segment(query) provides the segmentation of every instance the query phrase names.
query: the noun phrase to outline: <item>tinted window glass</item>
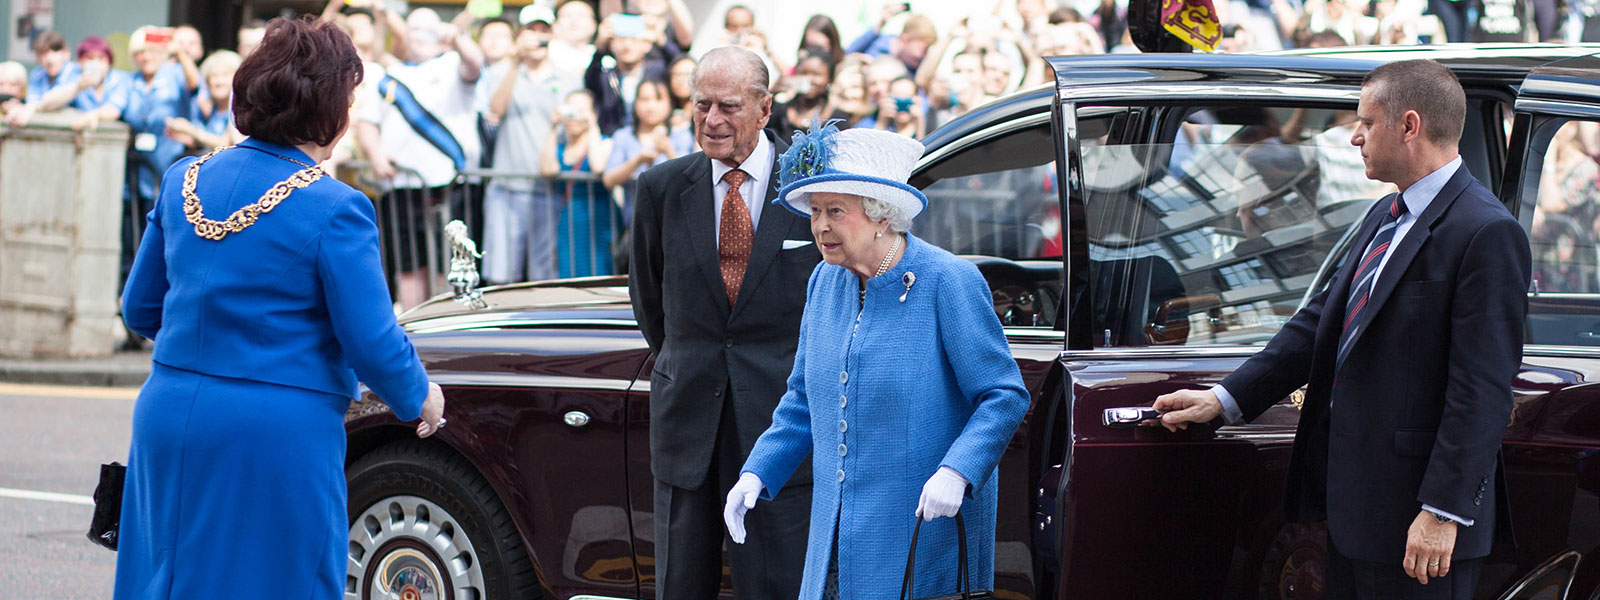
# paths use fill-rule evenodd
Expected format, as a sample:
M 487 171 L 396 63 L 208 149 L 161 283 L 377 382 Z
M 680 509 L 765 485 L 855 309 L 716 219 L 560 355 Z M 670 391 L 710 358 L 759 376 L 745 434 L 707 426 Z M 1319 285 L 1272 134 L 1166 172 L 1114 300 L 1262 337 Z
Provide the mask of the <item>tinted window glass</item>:
M 1529 235 L 1532 254 L 1534 287 L 1529 300 L 1528 344 L 1600 346 L 1600 276 L 1596 276 L 1600 258 L 1597 243 L 1600 227 L 1600 123 L 1589 121 L 1548 122 L 1534 143 L 1544 151 L 1530 153 L 1528 169 L 1530 180 L 1522 193 L 1536 195 Z
M 930 204 L 914 221 L 912 233 L 955 254 L 968 256 L 983 271 L 991 286 L 997 315 L 1006 327 L 1052 328 L 1057 325 L 1062 295 L 1062 234 L 1053 137 L 1047 121 L 978 142 L 914 175 L 912 183 L 923 190 Z
M 1293 315 L 1338 241 L 1374 200 L 1392 191 L 1392 186 L 1366 180 L 1359 150 L 1348 143 L 1354 126 L 1354 111 L 1237 106 L 1185 110 L 1161 143 L 1121 144 L 1107 138 L 1082 140 L 1095 346 L 1104 347 L 1265 342 Z

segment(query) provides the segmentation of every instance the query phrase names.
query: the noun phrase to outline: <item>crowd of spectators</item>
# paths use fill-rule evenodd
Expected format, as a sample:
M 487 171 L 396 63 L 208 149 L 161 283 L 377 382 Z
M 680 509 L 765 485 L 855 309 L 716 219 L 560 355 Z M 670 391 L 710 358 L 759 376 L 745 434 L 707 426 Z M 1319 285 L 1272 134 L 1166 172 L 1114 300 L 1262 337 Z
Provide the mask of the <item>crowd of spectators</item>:
M 719 30 L 697 38 L 694 20 L 683 0 L 545 0 L 484 20 L 463 9 L 447 20 L 426 6 L 399 15 L 375 0 L 331 0 L 319 18 L 335 21 L 349 33 L 365 63 L 365 77 L 352 102 L 352 126 L 331 163 L 366 164 L 386 206 L 385 245 L 400 304 L 415 305 L 427 291 L 419 245 L 432 206 L 448 206 L 469 220 L 471 234 L 485 253 L 483 277 L 492 283 L 614 273 L 631 214 L 633 178 L 651 166 L 694 151 L 690 86 L 696 59 L 713 47 L 738 44 L 755 52 L 768 64 L 774 100 L 769 126 L 782 138 L 826 120 L 848 127 L 887 129 L 916 139 L 997 97 L 1050 80 L 1046 56 L 1136 52 L 1126 25 L 1126 0 L 1001 0 L 973 3 L 974 11 L 942 30 L 910 2 L 886 1 L 863 34 L 847 40 L 832 17 L 818 13 L 805 22 L 794 51 L 774 48 L 753 6 L 735 5 L 707 22 Z M 112 69 L 112 47 L 94 35 L 71 44 L 56 31 L 40 34 L 34 44 L 36 67 L 0 62 L 0 108 L 8 125 L 23 125 L 40 112 L 77 109 L 75 128 L 93 128 L 119 118 L 133 130 L 125 190 L 128 259 L 164 169 L 180 157 L 238 141 L 229 110 L 233 72 L 261 39 L 264 24 L 255 21 L 239 31 L 237 50 L 207 50 L 194 27 L 140 28 L 128 38 L 132 71 Z M 1468 39 L 1458 2 L 1439 0 L 1234 0 L 1216 3 L 1225 52 L 1350 44 L 1411 44 Z M 1529 26 L 1548 40 L 1582 28 L 1581 4 L 1535 0 Z

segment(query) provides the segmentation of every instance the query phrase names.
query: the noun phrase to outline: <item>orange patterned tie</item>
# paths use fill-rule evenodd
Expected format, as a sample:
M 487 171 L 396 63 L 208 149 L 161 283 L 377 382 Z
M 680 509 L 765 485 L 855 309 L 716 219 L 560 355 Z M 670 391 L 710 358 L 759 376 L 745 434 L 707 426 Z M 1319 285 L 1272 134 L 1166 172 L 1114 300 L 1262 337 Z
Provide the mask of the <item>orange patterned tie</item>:
M 747 265 L 753 241 L 753 231 L 751 215 L 740 192 L 740 187 L 749 176 L 741 170 L 733 169 L 724 174 L 723 178 L 730 186 L 724 198 L 719 228 L 719 263 L 730 306 L 736 302 Z

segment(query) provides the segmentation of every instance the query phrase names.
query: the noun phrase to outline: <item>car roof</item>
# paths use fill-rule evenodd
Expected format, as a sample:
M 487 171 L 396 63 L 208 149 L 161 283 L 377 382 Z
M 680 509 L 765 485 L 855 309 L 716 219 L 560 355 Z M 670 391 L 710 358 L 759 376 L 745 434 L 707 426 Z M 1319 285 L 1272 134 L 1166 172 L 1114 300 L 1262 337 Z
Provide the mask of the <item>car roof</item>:
M 1059 90 L 1077 90 L 1089 86 L 1151 86 L 1166 83 L 1226 83 L 1244 85 L 1322 85 L 1357 89 L 1364 75 L 1381 64 L 1400 60 L 1434 59 L 1450 67 L 1466 86 L 1516 87 L 1537 67 L 1555 62 L 1600 66 L 1600 44 L 1446 44 L 1426 46 L 1355 46 L 1319 49 L 1304 49 L 1245 54 L 1169 53 L 1062 56 L 1047 58 L 1058 78 L 1053 84 L 1044 84 L 1001 97 L 948 123 L 925 138 L 924 145 L 931 150 L 983 128 L 1022 115 L 1048 111 Z M 1559 86 L 1571 94 L 1576 81 L 1586 77 L 1573 71 Z
M 1376 66 L 1401 60 L 1433 59 L 1449 67 L 1464 81 L 1491 81 L 1516 84 L 1534 68 L 1555 61 L 1600 53 L 1600 44 L 1451 44 L 1428 46 L 1365 46 L 1295 50 L 1248 54 L 1123 54 L 1059 57 L 1047 59 L 1057 75 L 1057 87 L 1089 85 L 1100 83 L 1156 83 L 1175 80 L 1279 84 L 1319 81 L 1346 83 L 1353 78 L 1356 83 Z

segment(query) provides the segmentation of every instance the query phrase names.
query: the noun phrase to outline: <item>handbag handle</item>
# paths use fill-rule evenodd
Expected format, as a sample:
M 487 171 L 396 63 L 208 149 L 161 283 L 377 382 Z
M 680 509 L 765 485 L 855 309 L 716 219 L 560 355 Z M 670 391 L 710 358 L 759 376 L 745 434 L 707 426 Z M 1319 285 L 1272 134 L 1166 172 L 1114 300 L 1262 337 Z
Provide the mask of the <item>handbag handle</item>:
M 956 523 L 958 538 L 958 555 L 959 559 L 957 585 L 958 590 L 963 600 L 971 600 L 970 582 L 968 576 L 968 565 L 967 542 L 965 533 L 964 520 L 959 511 L 954 517 Z M 913 535 L 908 556 L 901 593 L 896 597 L 902 600 L 912 600 L 911 596 L 914 577 L 915 558 L 922 519 L 918 517 L 914 526 Z

